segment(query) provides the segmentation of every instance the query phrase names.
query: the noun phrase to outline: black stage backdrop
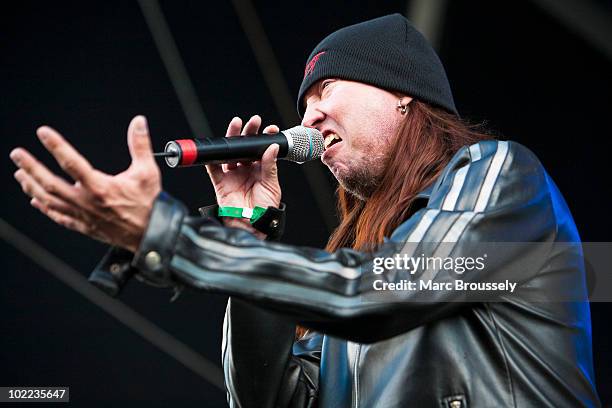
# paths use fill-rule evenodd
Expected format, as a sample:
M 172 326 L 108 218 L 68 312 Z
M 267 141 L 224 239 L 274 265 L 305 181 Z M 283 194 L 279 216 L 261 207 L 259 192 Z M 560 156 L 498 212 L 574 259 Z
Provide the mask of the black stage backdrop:
M 46 123 L 60 130 L 99 169 L 117 173 L 130 163 L 124 136 L 129 120 L 136 114 L 146 114 L 157 150 L 169 139 L 191 137 L 191 131 L 137 1 L 46 2 L 24 1 L 6 4 L 0 14 L 0 130 L 4 167 L 2 172 L 3 196 L 1 217 L 86 276 L 106 250 L 105 246 L 59 227 L 31 208 L 13 177 L 14 170 L 7 153 L 19 144 L 53 164 L 34 136 L 35 127 Z M 479 121 L 486 120 L 489 126 L 508 138 L 523 143 L 536 152 L 564 194 L 584 241 L 611 241 L 608 196 L 610 155 L 608 119 L 612 110 L 612 60 L 533 1 L 447 1 L 440 49 L 461 115 Z M 225 394 L 129 330 L 3 241 L 0 287 L 0 386 L 70 386 L 73 406 L 106 406 L 124 401 L 149 406 L 225 406 Z M 165 1 L 160 4 L 214 133 L 222 136 L 231 117 L 260 114 L 266 123 L 283 123 L 231 2 Z M 409 4 L 403 1 L 270 2 L 256 1 L 255 6 L 293 97 L 297 93 L 306 58 L 317 42 L 330 32 L 342 26 L 393 12 L 405 13 Z M 169 293 L 131 282 L 121 300 L 214 363 L 220 366 L 221 326 L 226 298 L 188 291 L 175 303 L 169 303 Z M 323 247 L 329 234 L 299 166 L 282 163 L 281 180 L 289 214 L 285 243 Z M 612 356 L 609 319 L 611 304 L 592 304 L 593 337 L 598 389 L 604 402 L 612 403 Z M 171 169 L 163 168 L 164 188 L 193 208 L 215 202 L 212 190 L 203 168 Z M 612 16 L 608 2 L 591 2 Z

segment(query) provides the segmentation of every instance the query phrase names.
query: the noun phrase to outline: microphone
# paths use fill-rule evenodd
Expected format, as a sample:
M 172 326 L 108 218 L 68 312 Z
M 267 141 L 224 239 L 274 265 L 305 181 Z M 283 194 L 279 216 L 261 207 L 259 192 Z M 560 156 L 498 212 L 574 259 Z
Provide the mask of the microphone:
M 260 160 L 266 149 L 271 145 L 277 143 L 279 147 L 278 158 L 293 161 L 299 163 L 317 159 L 321 156 L 324 150 L 324 140 L 322 135 L 317 129 L 301 126 L 297 126 L 274 134 L 261 134 L 245 136 L 234 136 L 219 138 L 185 139 L 174 140 L 167 143 L 163 153 L 154 153 L 154 157 L 163 157 L 169 167 L 181 167 L 205 164 L 214 164 L 241 161 L 253 161 Z

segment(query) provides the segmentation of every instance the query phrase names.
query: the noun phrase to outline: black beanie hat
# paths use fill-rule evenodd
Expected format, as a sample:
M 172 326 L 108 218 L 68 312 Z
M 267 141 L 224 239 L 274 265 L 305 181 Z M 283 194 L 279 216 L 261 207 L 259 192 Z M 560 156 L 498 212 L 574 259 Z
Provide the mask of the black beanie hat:
M 337 78 L 366 83 L 391 91 L 398 91 L 425 102 L 441 107 L 450 112 L 458 115 L 445 71 L 436 53 L 419 31 L 404 17 L 398 13 L 370 20 L 343 28 L 329 35 L 319 43 L 309 57 L 305 69 L 297 100 L 298 112 L 302 118 L 306 110 L 302 98 L 313 83 L 325 78 Z

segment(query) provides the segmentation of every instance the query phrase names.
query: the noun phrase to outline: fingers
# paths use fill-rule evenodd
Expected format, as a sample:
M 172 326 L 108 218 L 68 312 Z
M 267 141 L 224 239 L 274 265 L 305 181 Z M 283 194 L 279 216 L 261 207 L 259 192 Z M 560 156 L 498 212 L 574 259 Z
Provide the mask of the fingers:
M 237 117 L 234 117 L 230 122 L 227 129 L 226 133 L 226 137 L 239 135 L 242 126 L 242 122 L 241 118 Z
M 22 186 L 25 193 L 33 197 L 34 192 L 40 192 L 38 187 L 49 195 L 58 197 L 68 202 L 73 203 L 77 203 L 77 195 L 73 187 L 64 180 L 54 174 L 45 166 L 36 159 L 28 152 L 24 149 L 18 148 L 10 152 L 10 156 L 13 161 L 21 170 L 16 172 L 15 176 Z M 47 196 L 43 197 L 41 193 L 37 196 L 43 203 L 47 202 Z M 34 188 L 33 182 L 38 186 Z
M 264 127 L 263 133 L 266 134 L 275 134 L 280 132 L 280 130 L 278 126 L 274 125 L 270 125 L 265 128 Z
M 260 116 L 258 115 L 253 115 L 245 125 L 242 131 L 241 135 L 253 135 L 257 134 L 258 131 L 262 121 Z
M 223 171 L 227 169 L 227 164 L 207 164 L 205 167 L 213 184 L 219 183 L 221 180 L 223 175 Z M 225 137 L 231 136 L 239 134 L 242 124 L 242 120 L 238 117 L 234 117 L 230 122 L 226 131 Z
M 206 170 L 213 184 L 214 185 L 215 185 L 221 182 L 223 178 L 223 169 L 221 165 L 219 164 L 208 164 L 206 165 L 205 166 Z
M 45 147 L 54 157 L 63 170 L 72 177 L 75 181 L 79 181 L 88 188 L 96 186 L 99 179 L 99 175 L 85 158 L 75 149 L 55 130 L 44 125 L 37 130 L 37 134 L 40 140 Z
M 85 231 L 86 224 L 76 218 L 78 212 L 75 207 L 60 198 L 50 194 L 49 190 L 62 190 L 66 187 L 71 188 L 65 181 L 54 175 L 38 162 L 27 151 L 20 149 L 16 149 L 11 153 L 11 157 L 16 164 L 25 166 L 15 172 L 14 177 L 20 184 L 24 193 L 31 197 L 31 205 L 56 222 L 68 228 L 83 232 Z M 42 178 L 47 185 L 48 190 L 39 184 L 32 174 Z M 28 169 L 33 173 L 28 173 Z
M 253 115 L 245 125 L 240 134 L 244 136 L 255 135 L 258 133 L 262 121 L 260 115 Z M 242 161 L 238 163 L 242 166 L 250 166 L 252 163 L 252 161 Z
M 278 154 L 280 147 L 277 143 L 269 147 L 266 151 L 262 157 L 263 168 L 264 172 L 269 172 L 274 170 L 274 177 L 276 177 L 276 162 Z M 276 134 L 280 132 L 279 126 L 274 125 L 269 125 L 264 129 L 263 134 Z
M 55 222 L 65 227 L 84 233 L 88 230 L 86 223 L 78 219 L 79 212 L 77 208 L 63 200 L 48 193 L 25 169 L 21 168 L 15 172 L 14 177 L 20 184 L 24 192 L 32 198 L 30 202 L 32 206 L 36 208 Z
M 52 220 L 57 223 L 69 229 L 71 229 L 86 235 L 88 235 L 90 230 L 85 222 L 64 213 L 55 210 L 43 205 L 34 197 L 31 202 L 32 206 L 40 211 L 47 216 Z
M 230 122 L 227 129 L 226 137 L 238 135 L 239 134 L 244 136 L 249 135 L 257 135 L 262 123 L 262 118 L 258 115 L 253 115 L 247 122 L 241 130 L 242 124 L 242 120 L 238 117 L 234 117 Z M 249 166 L 254 162 L 248 161 L 243 161 L 245 162 L 223 164 L 216 167 L 213 165 L 208 165 L 207 170 L 212 179 L 220 179 L 222 175 L 219 170 L 224 171 L 228 171 L 236 169 L 238 165 L 245 166 Z M 263 133 L 279 133 L 279 128 L 275 125 L 269 125 L 264 129 Z
M 225 136 L 227 137 L 239 135 L 242 125 L 242 120 L 238 117 L 234 117 L 230 122 Z M 223 163 L 222 168 L 224 171 L 236 169 L 237 165 L 236 163 L 229 163 L 224 165 Z
M 47 207 L 73 216 L 77 214 L 76 208 L 74 206 L 59 198 L 50 194 L 36 182 L 32 176 L 28 174 L 25 170 L 20 169 L 15 172 L 14 176 L 21 186 L 24 193 L 37 202 L 40 207 Z
M 279 149 L 279 145 L 275 143 L 267 148 L 263 155 L 261 160 L 263 177 L 269 180 L 277 177 L 277 168 L 276 161 Z
M 144 116 L 139 115 L 133 118 L 129 125 L 127 138 L 129 150 L 132 160 L 132 164 L 137 165 L 156 166 L 154 158 L 147 122 Z
M 261 124 L 261 117 L 258 115 L 253 115 L 247 122 L 244 126 L 241 133 L 238 125 L 238 132 L 235 132 L 236 128 L 232 128 L 232 133 L 228 126 L 228 131 L 225 137 L 233 136 L 237 135 L 239 131 L 241 136 L 258 134 L 257 133 Z M 224 165 L 226 170 L 232 170 L 238 168 L 238 163 L 228 163 Z M 234 118 L 230 124 L 231 127 L 235 119 L 236 121 L 233 125 L 242 124 L 241 118 Z M 240 162 L 240 164 L 244 166 L 248 166 L 252 163 L 249 161 Z

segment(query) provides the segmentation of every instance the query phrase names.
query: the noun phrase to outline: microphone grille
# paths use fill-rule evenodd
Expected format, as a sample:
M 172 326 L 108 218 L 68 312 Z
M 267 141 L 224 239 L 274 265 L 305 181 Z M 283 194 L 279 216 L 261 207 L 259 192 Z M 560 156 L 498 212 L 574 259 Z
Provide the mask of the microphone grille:
M 289 139 L 289 147 L 287 155 L 284 159 L 300 163 L 320 158 L 324 150 L 324 139 L 321 133 L 316 129 L 303 126 L 296 126 L 281 132 Z

